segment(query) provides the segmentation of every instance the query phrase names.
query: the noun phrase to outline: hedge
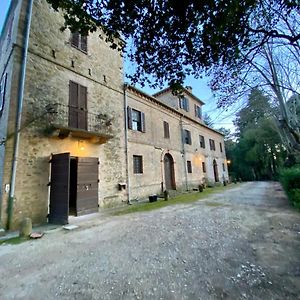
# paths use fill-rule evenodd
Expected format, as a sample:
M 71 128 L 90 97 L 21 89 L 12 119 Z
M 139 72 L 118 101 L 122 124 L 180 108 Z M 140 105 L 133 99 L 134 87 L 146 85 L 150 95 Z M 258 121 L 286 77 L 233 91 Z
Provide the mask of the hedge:
M 282 184 L 293 206 L 294 206 L 300 209 L 300 167 L 296 165 L 296 167 L 289 168 L 287 169 L 283 169 L 280 173 L 280 181 Z

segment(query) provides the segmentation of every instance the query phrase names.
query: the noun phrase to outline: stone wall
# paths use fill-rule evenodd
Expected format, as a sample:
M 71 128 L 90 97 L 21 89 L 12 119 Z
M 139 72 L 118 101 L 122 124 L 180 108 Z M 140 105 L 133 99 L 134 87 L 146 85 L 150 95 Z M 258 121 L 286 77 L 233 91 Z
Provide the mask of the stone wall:
M 22 127 L 18 160 L 14 206 L 14 227 L 25 217 L 31 217 L 34 224 L 46 222 L 49 202 L 49 173 L 50 167 L 49 160 L 52 153 L 60 153 L 69 152 L 71 156 L 88 157 L 98 157 L 100 162 L 99 167 L 99 206 L 105 206 L 118 203 L 126 200 L 126 191 L 118 191 L 118 183 L 126 181 L 125 166 L 124 116 L 123 99 L 123 74 L 121 54 L 109 48 L 110 47 L 98 38 L 99 31 L 88 36 L 88 54 L 70 46 L 70 34 L 68 30 L 61 32 L 60 28 L 63 24 L 63 18 L 61 14 L 51 9 L 45 0 L 34 1 L 31 26 L 25 88 L 24 103 L 22 118 Z M 69 96 L 69 84 L 70 80 L 87 87 L 88 94 L 87 98 L 88 112 L 91 113 L 107 115 L 111 122 L 109 132 L 114 137 L 101 145 L 88 140 L 84 140 L 84 150 L 80 150 L 78 146 L 79 139 L 70 137 L 63 139 L 56 137 L 49 136 L 47 132 L 47 121 L 49 116 L 46 112 L 46 105 L 50 103 L 57 103 L 68 106 Z M 4 174 L 3 183 L 10 183 L 11 151 L 7 151 L 5 161 L 7 168 Z M 20 59 L 16 56 L 14 69 L 17 73 L 20 66 Z M 3 198 L 5 209 L 7 202 L 7 194 Z
M 129 139 L 129 170 L 131 186 L 131 198 L 142 198 L 154 193 L 160 193 L 161 189 L 161 182 L 165 184 L 163 158 L 166 153 L 171 154 L 175 162 L 174 166 L 176 186 L 176 190 L 183 190 L 195 188 L 201 183 L 205 182 L 214 182 L 213 161 L 215 159 L 217 163 L 220 182 L 223 177 L 228 180 L 228 175 L 226 163 L 226 156 L 224 148 L 224 140 L 222 135 L 191 119 L 183 116 L 179 113 L 160 104 L 159 101 L 154 101 L 152 97 L 148 97 L 133 88 L 127 89 L 128 101 L 128 106 L 145 114 L 145 124 L 146 132 L 142 132 L 129 129 L 128 135 Z M 141 155 L 143 158 L 143 174 L 133 174 L 133 155 Z M 186 144 L 182 145 L 181 126 L 182 121 L 182 128 L 191 131 L 192 145 Z M 169 122 L 170 138 L 164 138 L 164 134 L 163 121 Z M 211 151 L 209 147 L 209 138 L 215 139 L 216 151 Z M 206 149 L 200 148 L 199 134 L 205 137 Z M 186 160 L 192 161 L 192 173 L 186 173 Z M 203 160 L 206 164 L 206 172 L 204 173 L 202 167 Z M 219 143 L 222 143 L 223 152 L 220 151 Z M 223 162 L 226 169 L 223 171 Z

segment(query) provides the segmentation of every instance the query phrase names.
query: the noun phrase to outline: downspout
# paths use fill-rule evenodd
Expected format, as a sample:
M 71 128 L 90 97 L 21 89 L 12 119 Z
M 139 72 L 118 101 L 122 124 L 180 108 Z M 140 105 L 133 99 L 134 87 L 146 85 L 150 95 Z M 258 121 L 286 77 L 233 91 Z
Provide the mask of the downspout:
M 20 138 L 21 122 L 23 106 L 23 102 L 25 85 L 26 69 L 28 52 L 30 29 L 32 13 L 33 0 L 28 0 L 28 3 L 26 15 L 24 32 L 23 39 L 23 43 L 21 63 L 20 77 L 19 81 L 18 90 L 17 106 L 16 125 L 14 145 L 13 154 L 12 171 L 10 185 L 10 189 L 8 201 L 8 210 L 7 229 L 11 228 L 13 216 L 13 208 L 15 193 L 15 187 L 17 166 L 19 147 Z
M 131 204 L 130 199 L 131 195 L 130 191 L 130 187 L 129 168 L 129 164 L 128 145 L 128 114 L 127 107 L 128 105 L 126 89 L 127 91 L 127 85 L 125 82 L 123 90 L 124 92 L 124 107 L 125 125 L 125 148 L 126 164 L 126 168 L 127 194 L 127 204 Z
M 188 189 L 188 183 L 187 172 L 186 157 L 185 144 L 183 130 L 183 124 L 182 117 L 184 116 L 180 116 L 180 126 L 181 134 L 182 150 L 182 154 L 184 170 L 185 178 L 185 182 L 186 192 Z

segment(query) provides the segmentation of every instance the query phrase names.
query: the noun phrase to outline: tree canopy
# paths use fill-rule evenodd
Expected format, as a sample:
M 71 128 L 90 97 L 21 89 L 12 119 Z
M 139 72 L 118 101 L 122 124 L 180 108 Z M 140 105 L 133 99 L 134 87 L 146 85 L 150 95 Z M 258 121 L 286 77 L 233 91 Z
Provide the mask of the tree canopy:
M 148 75 L 152 75 L 155 79 L 154 85 L 166 83 L 171 84 L 183 83 L 187 75 L 192 75 L 197 78 L 205 71 L 217 64 L 228 65 L 234 64 L 245 51 L 253 51 L 272 38 L 283 40 L 287 43 L 294 44 L 300 40 L 300 32 L 285 32 L 276 27 L 280 21 L 276 12 L 279 11 L 287 17 L 295 12 L 299 12 L 300 6 L 298 0 L 205 0 L 185 0 L 181 1 L 171 0 L 141 1 L 125 0 L 121 1 L 109 0 L 46 0 L 56 9 L 63 9 L 65 18 L 65 27 L 84 33 L 95 31 L 98 26 L 103 30 L 106 41 L 110 42 L 112 47 L 125 51 L 124 44 L 116 39 L 120 37 L 133 43 L 131 49 L 125 53 L 137 66 L 136 73 L 131 76 L 132 81 L 142 83 L 149 81 Z

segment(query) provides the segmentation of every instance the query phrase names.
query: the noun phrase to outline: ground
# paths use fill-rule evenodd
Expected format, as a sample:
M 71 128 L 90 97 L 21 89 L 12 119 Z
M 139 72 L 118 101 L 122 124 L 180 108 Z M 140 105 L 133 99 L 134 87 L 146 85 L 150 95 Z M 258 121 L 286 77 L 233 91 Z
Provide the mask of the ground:
M 191 204 L 169 206 L 159 210 L 104 218 L 83 223 L 74 231 L 57 230 L 47 234 L 42 239 L 15 245 L 0 245 L 0 296 L 2 300 L 13 299 L 200 299 L 300 299 L 300 214 L 288 206 L 287 200 L 279 184 L 274 182 L 255 182 L 242 184 L 237 187 L 218 194 L 211 195 L 206 199 Z

